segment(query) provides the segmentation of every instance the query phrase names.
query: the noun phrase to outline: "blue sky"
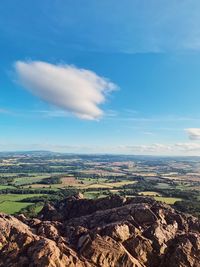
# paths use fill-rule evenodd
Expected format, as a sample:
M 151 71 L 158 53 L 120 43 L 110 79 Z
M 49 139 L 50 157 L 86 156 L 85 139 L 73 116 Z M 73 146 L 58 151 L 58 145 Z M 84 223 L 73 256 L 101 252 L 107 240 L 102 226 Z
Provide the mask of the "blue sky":
M 200 1 L 128 0 L 121 1 L 107 0 L 42 0 L 2 0 L 0 6 L 0 150 L 15 150 L 46 149 L 56 151 L 90 153 L 107 153 L 181 155 L 200 155 L 200 150 L 200 28 Z

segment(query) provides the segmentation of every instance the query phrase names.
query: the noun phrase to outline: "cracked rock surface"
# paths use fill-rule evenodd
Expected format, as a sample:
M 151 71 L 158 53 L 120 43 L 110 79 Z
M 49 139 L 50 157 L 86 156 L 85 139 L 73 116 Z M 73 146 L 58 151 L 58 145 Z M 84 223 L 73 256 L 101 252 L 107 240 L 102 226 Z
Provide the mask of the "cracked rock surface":
M 110 197 L 95 200 L 83 199 L 81 194 L 73 197 L 67 198 L 53 205 L 47 204 L 40 213 L 37 218 L 31 219 L 27 218 L 23 215 L 15 216 L 0 214 L 0 266 L 13 267 L 41 267 L 45 266 L 56 267 L 132 267 L 200 267 L 200 223 L 198 219 L 192 216 L 181 213 L 167 205 L 146 197 L 124 198 L 117 195 Z

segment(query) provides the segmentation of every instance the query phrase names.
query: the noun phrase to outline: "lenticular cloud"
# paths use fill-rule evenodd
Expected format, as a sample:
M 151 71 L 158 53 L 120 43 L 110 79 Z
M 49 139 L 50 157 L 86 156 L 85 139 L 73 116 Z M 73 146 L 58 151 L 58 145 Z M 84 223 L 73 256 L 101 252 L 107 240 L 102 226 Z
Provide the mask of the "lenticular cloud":
M 107 94 L 117 88 L 116 85 L 104 78 L 89 70 L 82 69 L 69 65 L 54 65 L 49 63 L 38 61 L 24 62 L 18 60 L 15 64 L 15 70 L 20 84 L 32 93 L 47 102 L 74 114 L 76 116 L 82 119 L 86 119 L 90 120 L 94 119 L 98 119 L 104 114 L 99 105 L 105 102 Z

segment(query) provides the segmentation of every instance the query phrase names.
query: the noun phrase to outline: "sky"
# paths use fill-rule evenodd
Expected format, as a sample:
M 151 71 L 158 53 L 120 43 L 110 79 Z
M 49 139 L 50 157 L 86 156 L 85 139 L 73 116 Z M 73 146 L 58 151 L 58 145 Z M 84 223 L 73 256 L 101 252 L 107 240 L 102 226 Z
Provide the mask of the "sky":
M 0 7 L 0 151 L 25 150 L 47 150 L 72 153 L 106 153 L 162 155 L 200 155 L 200 0 L 126 0 L 122 1 L 106 0 L 1 0 Z

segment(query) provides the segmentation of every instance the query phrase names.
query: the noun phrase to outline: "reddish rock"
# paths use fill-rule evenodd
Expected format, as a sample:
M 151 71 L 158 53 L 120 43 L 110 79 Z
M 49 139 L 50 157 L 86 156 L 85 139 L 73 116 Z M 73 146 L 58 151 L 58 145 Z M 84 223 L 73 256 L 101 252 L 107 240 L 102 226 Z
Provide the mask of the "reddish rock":
M 53 205 L 48 203 L 40 213 L 38 218 L 30 219 L 22 215 L 16 217 L 3 214 L 0 214 L 0 267 L 62 267 L 66 266 L 73 267 L 200 267 L 200 224 L 198 219 L 178 212 L 169 206 L 144 197 L 140 197 L 128 199 L 116 196 L 95 200 L 86 200 L 80 195 L 74 197 L 68 198 Z

